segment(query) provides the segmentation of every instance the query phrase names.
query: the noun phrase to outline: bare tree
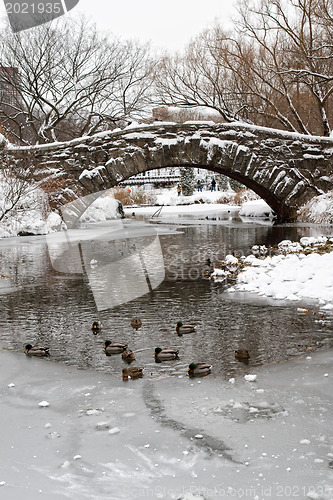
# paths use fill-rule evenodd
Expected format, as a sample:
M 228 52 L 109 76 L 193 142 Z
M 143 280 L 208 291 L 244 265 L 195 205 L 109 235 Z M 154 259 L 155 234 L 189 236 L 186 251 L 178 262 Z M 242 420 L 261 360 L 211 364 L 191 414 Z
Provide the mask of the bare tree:
M 82 19 L 78 23 L 70 19 L 48 24 L 15 34 L 8 29 L 0 33 L 0 63 L 3 69 L 0 73 L 0 87 L 12 90 L 10 99 L 5 100 L 6 93 L 2 92 L 0 116 L 2 123 L 11 125 L 11 134 L 22 143 L 42 143 L 73 138 L 85 134 L 89 135 L 99 130 L 140 115 L 145 111 L 148 92 L 151 84 L 152 64 L 149 55 L 149 47 L 130 41 L 123 42 L 116 38 L 109 38 L 98 33 L 95 26 Z M 8 70 L 17 68 L 15 72 Z
M 279 94 L 296 129 L 304 133 L 319 132 L 327 136 L 331 133 L 328 114 L 329 110 L 329 103 L 333 90 L 333 48 L 331 40 L 333 33 L 332 0 L 262 0 L 250 6 L 242 0 L 239 11 L 241 16 L 239 27 L 241 33 L 249 38 L 262 54 L 261 66 L 262 73 L 259 77 L 259 81 Z M 310 102 L 312 107 L 313 119 L 308 115 L 305 102 Z M 318 127 L 315 126 L 314 120 L 318 122 Z
M 225 61 L 222 53 L 224 49 L 216 39 L 214 30 L 206 30 L 189 44 L 184 55 L 165 56 L 157 67 L 155 79 L 158 103 L 168 106 L 177 106 L 187 108 L 205 107 L 217 111 L 225 121 L 243 120 L 242 111 L 242 96 L 239 92 L 238 84 Z
M 0 181 L 1 190 L 0 203 L 0 223 L 20 212 L 25 212 L 34 208 L 36 204 L 32 202 L 31 195 L 38 187 L 34 180 L 32 168 L 25 169 L 16 167 L 7 167 L 1 170 Z M 35 199 L 35 203 L 40 205 L 40 200 Z M 25 203 L 27 200 L 27 206 Z
M 165 57 L 159 66 L 156 82 L 159 104 L 191 108 L 202 106 L 217 110 L 225 121 L 244 121 L 310 134 L 329 135 L 332 110 L 333 72 L 333 0 L 324 0 L 239 0 L 239 17 L 232 31 L 227 32 L 218 26 L 203 32 L 189 45 L 184 55 Z

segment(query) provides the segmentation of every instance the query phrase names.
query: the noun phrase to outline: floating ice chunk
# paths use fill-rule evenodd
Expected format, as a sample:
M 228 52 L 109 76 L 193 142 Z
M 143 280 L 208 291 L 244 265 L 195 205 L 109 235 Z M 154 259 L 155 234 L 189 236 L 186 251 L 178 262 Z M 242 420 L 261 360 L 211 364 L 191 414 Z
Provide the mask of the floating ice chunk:
M 245 375 L 244 378 L 246 381 L 252 382 L 256 380 L 257 379 L 257 375 L 249 374 L 247 375 Z
M 109 434 L 112 435 L 116 434 L 120 432 L 120 429 L 117 427 L 115 427 L 109 430 Z
M 51 423 L 46 423 L 45 426 L 46 429 L 51 427 Z
M 274 404 L 270 405 L 268 402 L 264 401 L 257 403 L 257 407 L 260 409 L 270 409 L 270 408 L 275 406 Z
M 203 439 L 203 435 L 202 434 L 198 434 L 194 436 L 196 439 Z
M 316 492 L 312 491 L 311 491 L 307 493 L 307 498 L 309 498 L 313 500 L 316 500 L 320 498 L 318 494 Z
M 178 498 L 177 496 L 178 500 L 205 500 L 205 497 L 199 494 L 194 494 L 190 492 L 185 492 L 184 494 L 179 497 Z M 195 474 L 192 475 L 195 477 L 197 477 L 197 475 Z
M 9 386 L 7 387 L 11 388 L 15 387 L 15 384 L 13 383 L 11 383 L 7 385 Z
M 39 402 L 39 406 L 42 407 L 48 407 L 50 403 L 44 400 L 44 401 Z
M 99 415 L 101 412 L 101 410 L 97 409 L 91 409 L 86 411 L 86 415 L 90 416 L 95 415 Z
M 301 441 L 300 439 L 300 444 L 307 445 L 311 443 L 311 441 L 307 439 L 302 439 Z
M 96 424 L 95 428 L 98 430 L 105 430 L 110 428 L 110 426 L 109 422 L 100 422 Z
M 6 484 L 5 481 L 0 481 L 0 486 L 4 486 Z
M 78 460 L 82 458 L 82 456 L 80 455 L 76 455 L 72 458 L 75 460 Z
M 60 434 L 58 432 L 54 431 L 55 432 L 50 432 L 46 437 L 49 439 L 55 439 L 60 437 Z
M 235 378 L 230 378 L 229 381 L 229 383 L 234 384 L 235 382 Z
M 233 408 L 236 409 L 241 409 L 245 406 L 241 404 L 242 403 L 236 402 L 233 404 Z

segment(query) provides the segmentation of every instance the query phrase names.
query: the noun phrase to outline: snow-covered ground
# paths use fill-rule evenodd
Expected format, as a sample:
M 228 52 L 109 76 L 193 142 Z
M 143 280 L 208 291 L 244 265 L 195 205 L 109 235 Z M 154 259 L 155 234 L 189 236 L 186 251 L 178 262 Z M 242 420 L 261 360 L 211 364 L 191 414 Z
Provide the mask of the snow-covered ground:
M 41 359 L 29 359 L 23 354 L 1 351 L 0 386 L 1 452 L 0 496 L 2 500 L 59 500 L 70 499 L 109 500 L 149 498 L 155 500 L 245 498 L 260 500 L 287 498 L 331 500 L 333 496 L 333 441 L 332 430 L 333 412 L 332 371 L 333 355 L 331 351 L 311 353 L 305 357 L 278 365 L 254 368 L 249 373 L 244 364 L 244 374 L 235 380 L 222 380 L 216 385 L 216 378 L 190 379 L 186 376 L 151 378 L 148 373 L 143 379 L 125 382 L 109 374 L 87 371 Z M 245 380 L 246 374 L 256 375 L 254 382 Z
M 55 212 L 49 212 L 47 198 L 46 194 L 42 190 L 37 188 L 23 198 L 20 203 L 17 209 L 13 210 L 9 217 L 0 222 L 0 238 L 15 236 L 26 233 L 44 235 L 64 229 L 66 226 L 63 222 L 59 214 Z M 83 223 L 102 221 L 119 218 L 120 216 L 118 209 L 119 202 L 111 196 L 99 196 L 93 203 L 84 213 L 81 218 Z M 1 193 L 1 183 L 0 185 L 0 215 L 4 207 L 4 200 Z
M 178 205 L 185 205 L 197 203 L 205 203 L 210 204 L 215 203 L 222 198 L 225 199 L 233 199 L 235 192 L 231 190 L 229 191 L 211 191 L 207 190 L 199 191 L 196 190 L 191 196 L 186 196 L 182 195 L 178 196 L 177 190 L 175 187 L 170 189 L 164 189 L 154 190 L 156 193 L 156 205 L 169 205 L 173 206 Z
M 136 215 L 149 215 L 158 214 L 161 208 L 160 214 L 161 216 L 174 214 L 181 215 L 190 215 L 207 214 L 219 212 L 227 212 L 229 211 L 234 213 L 239 211 L 239 207 L 234 205 L 228 205 L 213 203 L 207 204 L 178 205 L 165 206 L 161 207 L 152 206 L 132 207 L 125 207 L 124 211 L 126 215 L 130 215 L 134 213 Z
M 312 199 L 303 207 L 299 211 L 299 220 L 307 222 L 333 224 L 333 191 L 328 192 L 328 193 L 317 196 Z
M 228 272 L 237 270 L 239 264 L 247 266 L 237 275 L 237 283 L 228 289 L 228 293 L 243 292 L 254 293 L 262 296 L 280 300 L 301 302 L 306 305 L 316 305 L 324 309 L 333 309 L 333 251 L 321 254 L 315 252 L 328 244 L 332 249 L 333 238 L 319 237 L 303 237 L 300 242 L 282 241 L 279 245 L 279 254 L 265 257 L 258 257 L 251 255 L 245 258 L 238 259 L 231 255 L 226 258 L 226 270 L 216 269 L 212 276 L 215 281 L 223 281 L 228 276 Z M 254 247 L 254 252 L 258 254 L 267 254 L 268 250 L 264 247 Z
M 271 207 L 263 200 L 259 198 L 259 200 L 248 201 L 243 204 L 242 205 L 240 210 L 239 215 L 245 217 L 263 217 L 273 219 L 274 217 L 274 213 Z

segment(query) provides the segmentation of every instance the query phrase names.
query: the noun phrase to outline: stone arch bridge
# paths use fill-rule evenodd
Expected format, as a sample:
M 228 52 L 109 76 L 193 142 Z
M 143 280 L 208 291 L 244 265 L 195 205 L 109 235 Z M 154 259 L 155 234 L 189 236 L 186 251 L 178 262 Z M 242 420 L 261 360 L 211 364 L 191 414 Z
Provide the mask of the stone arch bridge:
M 80 184 L 80 195 L 89 194 L 105 190 L 141 172 L 164 167 L 180 166 L 205 169 L 225 175 L 240 182 L 254 191 L 267 202 L 281 219 L 295 219 L 298 208 L 315 196 L 333 189 L 333 139 L 310 136 L 236 123 L 226 124 L 215 124 L 211 122 L 188 122 L 184 124 L 158 123 L 99 133 L 93 136 L 76 139 L 69 142 L 27 147 L 16 147 L 2 142 L 0 154 L 3 165 L 16 165 L 23 168 L 34 165 L 36 177 L 40 179 L 49 176 L 63 176 L 69 189 Z

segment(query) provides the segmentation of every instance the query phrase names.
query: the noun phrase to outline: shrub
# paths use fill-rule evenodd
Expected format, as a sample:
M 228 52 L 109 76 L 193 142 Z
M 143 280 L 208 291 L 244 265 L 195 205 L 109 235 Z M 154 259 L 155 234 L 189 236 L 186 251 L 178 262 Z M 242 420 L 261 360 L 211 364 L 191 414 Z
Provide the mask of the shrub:
M 114 198 L 121 202 L 123 206 L 134 205 L 154 204 L 156 201 L 156 196 L 151 193 L 146 191 L 142 188 L 137 188 L 135 187 L 131 188 L 115 187 L 110 190 Z
M 249 201 L 260 199 L 260 197 L 250 189 L 241 189 L 235 194 L 234 199 L 234 203 L 237 205 L 241 205 L 246 202 Z

